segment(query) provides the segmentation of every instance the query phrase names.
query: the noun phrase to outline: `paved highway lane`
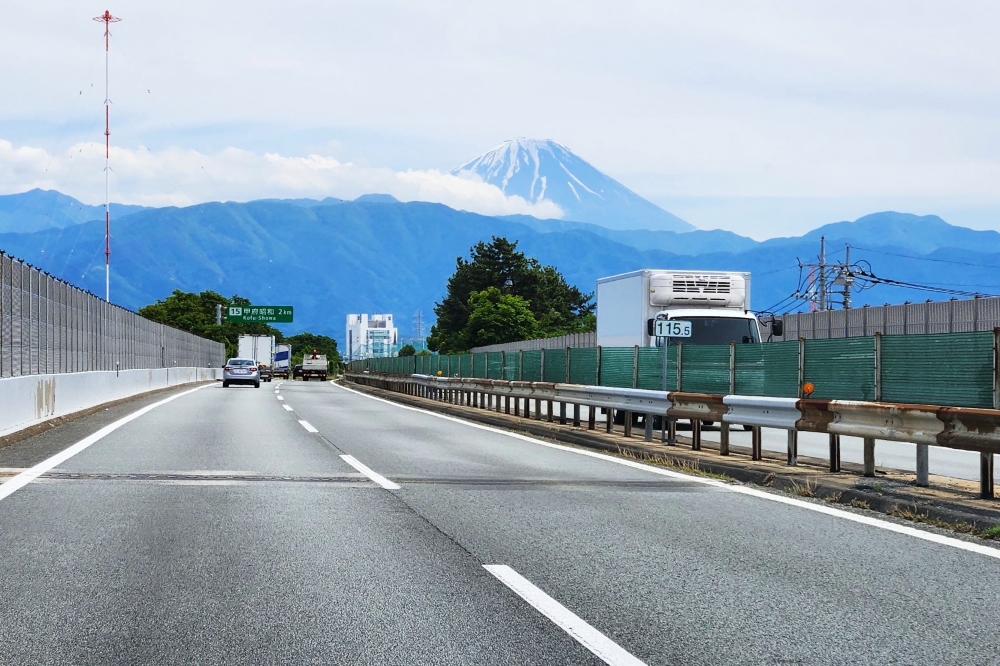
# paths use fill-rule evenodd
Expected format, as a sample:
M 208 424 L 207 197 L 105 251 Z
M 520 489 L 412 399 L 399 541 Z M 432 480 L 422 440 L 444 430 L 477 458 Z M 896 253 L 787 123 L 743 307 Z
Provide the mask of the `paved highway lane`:
M 372 483 L 341 459 L 336 445 L 308 432 L 268 389 L 229 389 L 213 386 L 182 397 L 128 423 L 59 466 L 53 476 L 33 482 L 0 501 L 0 663 L 32 664 L 51 663 L 276 663 L 413 664 L 600 663 L 589 652 L 510 593 L 473 558 L 390 493 Z M 0 452 L 0 466 L 24 457 L 30 440 Z
M 402 487 L 398 494 L 406 504 L 484 563 L 506 563 L 646 663 L 1000 663 L 996 618 L 1000 609 L 1000 560 L 790 505 L 683 480 L 665 479 L 654 474 L 379 401 L 334 387 L 296 384 L 283 391 L 289 404 L 347 451 Z
M 746 491 L 519 437 L 380 401 L 325 383 L 286 382 L 254 389 L 210 387 L 188 394 L 138 417 L 0 502 L 0 663 L 684 664 L 999 663 L 1000 559 L 848 520 L 826 505 L 764 499 Z M 0 451 L 0 468 L 33 463 L 30 440 Z M 86 429 L 76 424 L 69 445 Z

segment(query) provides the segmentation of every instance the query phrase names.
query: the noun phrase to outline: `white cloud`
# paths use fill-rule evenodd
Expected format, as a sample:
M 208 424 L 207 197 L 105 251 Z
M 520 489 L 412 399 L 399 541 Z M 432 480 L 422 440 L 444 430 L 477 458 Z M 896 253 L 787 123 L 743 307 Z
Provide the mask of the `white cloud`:
M 185 206 L 207 201 L 232 200 L 242 201 L 265 198 L 335 197 L 351 199 L 366 193 L 387 193 L 403 201 L 427 201 L 488 215 L 524 214 L 558 219 L 563 213 L 553 202 L 530 203 L 518 196 L 505 196 L 500 189 L 473 178 L 455 176 L 435 170 L 394 171 L 390 169 L 359 166 L 322 155 L 286 156 L 275 153 L 260 154 L 232 147 L 212 153 L 174 147 L 156 152 L 141 146 L 137 148 L 111 147 L 111 197 L 116 202 L 156 206 Z M 96 143 L 78 143 L 59 154 L 31 146 L 18 146 L 0 138 L 0 182 L 6 194 L 35 188 L 54 189 L 93 205 L 104 202 L 104 146 Z

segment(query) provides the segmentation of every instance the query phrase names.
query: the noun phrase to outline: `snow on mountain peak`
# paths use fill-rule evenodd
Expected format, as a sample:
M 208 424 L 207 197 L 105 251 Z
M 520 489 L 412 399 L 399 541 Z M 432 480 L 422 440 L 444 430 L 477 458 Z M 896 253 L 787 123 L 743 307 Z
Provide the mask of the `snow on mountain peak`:
M 544 199 L 557 204 L 565 213 L 565 219 L 592 223 L 615 229 L 647 229 L 685 231 L 693 229 L 691 225 L 641 197 L 574 154 L 569 148 L 553 140 L 520 137 L 503 143 L 489 151 L 453 169 L 455 175 L 472 174 L 502 190 L 508 196 L 519 196 L 532 203 L 537 203 Z

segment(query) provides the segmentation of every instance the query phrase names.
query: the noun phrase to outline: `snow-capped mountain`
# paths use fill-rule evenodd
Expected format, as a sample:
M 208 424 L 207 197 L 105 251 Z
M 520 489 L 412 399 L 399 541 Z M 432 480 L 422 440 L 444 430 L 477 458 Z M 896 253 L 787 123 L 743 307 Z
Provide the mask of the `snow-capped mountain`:
M 499 187 L 506 195 L 517 195 L 531 202 L 545 199 L 558 205 L 564 213 L 563 219 L 591 223 L 613 229 L 647 229 L 673 231 L 691 231 L 693 226 L 641 197 L 574 154 L 566 147 L 554 141 L 520 138 L 508 141 L 452 170 L 453 174 L 460 175 L 464 172 L 472 172 L 486 182 Z

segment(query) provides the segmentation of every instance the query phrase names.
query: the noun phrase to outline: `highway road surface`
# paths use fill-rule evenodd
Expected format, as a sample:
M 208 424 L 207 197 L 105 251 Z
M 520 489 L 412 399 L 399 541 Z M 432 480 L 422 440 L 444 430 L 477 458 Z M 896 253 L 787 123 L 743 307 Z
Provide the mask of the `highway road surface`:
M 0 636 L 1 664 L 1000 664 L 1000 552 L 981 541 L 959 539 L 815 502 L 681 474 L 499 431 L 387 402 L 326 383 L 287 382 L 250 388 L 180 390 L 109 408 L 0 450 Z

